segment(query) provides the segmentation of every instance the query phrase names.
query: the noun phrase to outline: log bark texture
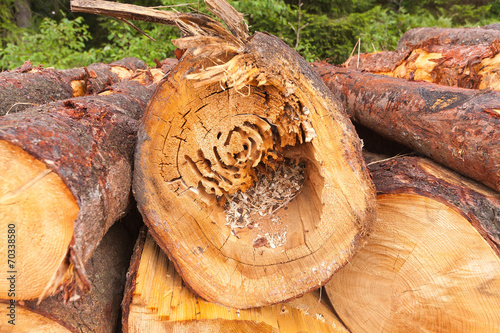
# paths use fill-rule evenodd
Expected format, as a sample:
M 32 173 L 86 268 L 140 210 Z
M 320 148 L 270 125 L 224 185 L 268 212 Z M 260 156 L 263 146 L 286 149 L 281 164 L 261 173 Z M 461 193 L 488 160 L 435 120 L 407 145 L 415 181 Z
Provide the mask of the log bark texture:
M 3 229 L 7 231 L 7 224 L 15 224 L 18 240 L 17 264 L 18 278 L 17 299 L 31 299 L 51 294 L 62 286 L 65 290 L 67 299 L 78 289 L 86 290 L 89 286 L 84 267 L 109 227 L 126 213 L 130 201 L 133 157 L 138 123 L 156 86 L 151 80 L 153 76 L 143 73 L 147 81 L 122 81 L 100 95 L 76 98 L 51 103 L 0 118 L 0 147 L 2 151 L 0 166 L 3 176 L 0 183 L 0 216 Z M 0 298 L 7 299 L 7 282 L 0 281 Z M 6 258 L 7 253 L 2 243 L 1 259 Z
M 500 74 L 498 70 L 500 66 L 500 39 L 496 39 L 492 42 L 467 46 L 442 43 L 437 36 L 429 39 L 404 51 L 387 52 L 389 51 L 351 56 L 343 65 L 348 68 L 354 68 L 368 71 L 372 73 L 413 80 L 420 80 L 445 85 L 473 89 L 489 89 L 500 90 Z
M 369 165 L 378 194 L 378 219 L 365 247 L 344 268 L 339 271 L 325 287 L 337 314 L 352 332 L 497 332 L 500 328 L 500 250 L 500 194 L 423 158 L 403 157 L 375 163 Z
M 154 332 L 158 333 L 165 332 L 253 332 L 257 333 L 272 332 L 284 333 L 289 332 L 348 332 L 340 322 L 333 312 L 332 308 L 325 301 L 326 295 L 321 295 L 316 291 L 290 302 L 244 310 L 240 310 L 222 306 L 207 302 L 194 294 L 188 289 L 175 269 L 173 264 L 154 241 L 151 235 L 144 230 L 135 247 L 131 264 L 127 276 L 127 283 L 122 306 L 123 310 L 122 325 L 124 333 Z
M 34 106 L 52 102 L 52 101 L 87 95 L 96 94 L 122 79 L 130 77 L 138 69 L 147 69 L 145 63 L 135 58 L 126 58 L 108 65 L 99 63 L 90 65 L 86 67 L 63 70 L 47 69 L 40 67 L 35 67 L 28 61 L 21 67 L 15 70 L 0 73 L 0 115 L 17 112 Z
M 342 102 L 347 112 L 353 120 L 389 138 L 406 145 L 457 171 L 462 174 L 477 180 L 496 190 L 500 190 L 500 107 L 500 93 L 495 91 L 479 91 L 449 87 L 423 82 L 415 82 L 352 70 L 339 68 L 326 64 L 317 64 L 315 68 L 332 91 Z
M 132 251 L 133 245 L 137 235 L 127 229 L 122 223 L 118 222 L 112 226 L 106 234 L 97 248 L 93 256 L 87 263 L 85 267 L 89 280 L 93 287 L 89 293 L 80 297 L 76 297 L 72 302 L 66 303 L 62 294 L 50 297 L 44 300 L 39 304 L 35 301 L 18 301 L 16 305 L 16 314 L 15 327 L 6 323 L 6 303 L 0 303 L 0 314 L 2 318 L 0 325 L 0 332 L 14 332 L 11 328 L 16 328 L 15 332 L 58 332 L 91 333 L 95 332 L 104 333 L 116 333 L 119 326 L 120 308 L 125 282 L 125 277 Z
M 495 29 L 473 28 L 414 28 L 404 33 L 402 37 L 399 40 L 395 51 L 407 50 L 423 42 L 428 39 L 437 37 L 441 43 L 452 45 L 462 45 L 466 46 L 482 44 L 484 43 L 488 44 L 492 43 L 496 39 L 500 40 L 500 31 Z

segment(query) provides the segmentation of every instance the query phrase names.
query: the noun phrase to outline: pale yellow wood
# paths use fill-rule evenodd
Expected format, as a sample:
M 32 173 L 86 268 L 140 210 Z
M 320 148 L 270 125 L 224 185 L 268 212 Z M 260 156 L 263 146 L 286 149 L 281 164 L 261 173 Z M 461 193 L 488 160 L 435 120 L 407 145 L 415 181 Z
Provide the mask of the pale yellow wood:
M 439 60 L 443 60 L 445 54 L 429 52 L 423 49 L 417 48 L 412 51 L 405 61 L 404 61 L 393 70 L 385 72 L 376 72 L 376 74 L 386 75 L 399 78 L 419 80 L 430 82 L 436 82 L 436 74 L 432 72 L 439 64 Z M 473 63 L 474 72 L 472 76 L 479 78 L 479 82 L 478 89 L 487 89 L 500 90 L 500 74 L 498 70 L 500 66 L 500 52 L 493 57 L 487 57 L 483 59 L 478 63 Z M 471 76 L 471 68 L 466 65 L 460 73 L 462 76 Z
M 66 256 L 73 233 L 73 223 L 77 216 L 79 209 L 74 197 L 59 176 L 48 168 L 45 164 L 18 147 L 4 141 L 0 141 L 0 239 L 0 276 L 5 277 L 0 279 L 0 299 L 10 299 L 9 294 L 10 284 L 6 277 L 11 274 L 7 271 L 15 270 L 15 300 L 32 299 L 39 297 L 53 277 Z M 9 243 L 15 245 L 15 262 L 13 268 L 8 267 L 8 225 L 15 225 L 15 243 Z
M 366 246 L 358 252 L 348 265 L 339 271 L 325 287 L 337 313 L 346 325 L 354 332 L 461 332 L 465 333 L 480 332 L 500 332 L 500 260 L 488 244 L 465 218 L 447 205 L 429 198 L 413 194 L 388 194 L 378 196 L 378 220 Z
M 208 302 L 192 294 L 184 284 L 167 257 L 155 243 L 152 237 L 148 235 L 142 253 L 136 279 L 136 287 L 133 293 L 133 298 L 129 310 L 128 322 L 129 332 L 257 332 L 348 332 L 338 320 L 329 307 L 317 292 L 308 294 L 301 298 L 285 303 L 244 310 L 233 309 Z
M 15 309 L 15 316 L 14 321 L 15 325 L 12 325 L 7 321 L 12 320 L 9 316 L 10 312 L 7 308 L 8 305 L 4 303 L 0 303 L 0 332 L 5 333 L 11 332 L 14 333 L 67 333 L 72 332 L 63 326 L 52 320 L 46 317 L 29 310 L 23 307 L 18 304 Z

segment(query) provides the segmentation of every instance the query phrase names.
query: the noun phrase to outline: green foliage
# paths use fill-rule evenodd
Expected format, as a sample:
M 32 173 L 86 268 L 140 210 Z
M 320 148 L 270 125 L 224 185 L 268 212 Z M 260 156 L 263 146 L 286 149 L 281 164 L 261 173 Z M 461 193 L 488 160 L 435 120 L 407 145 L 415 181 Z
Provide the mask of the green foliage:
M 46 65 L 64 68 L 73 67 L 81 63 L 82 59 L 90 56 L 84 52 L 85 44 L 91 37 L 88 31 L 88 27 L 83 22 L 81 17 L 71 20 L 64 17 L 59 23 L 49 18 L 45 18 L 40 25 L 40 31 L 34 34 L 27 30 L 23 31 L 17 42 L 8 43 L 0 52 L 0 67 L 5 68 L 12 68 L 22 65 L 24 61 L 29 59 L 36 64 L 40 63 Z
M 174 47 L 170 40 L 181 36 L 180 35 L 177 28 L 173 27 L 156 24 L 134 24 L 139 27 L 145 33 L 156 40 L 155 42 L 146 37 L 131 27 L 122 22 L 112 19 L 106 25 L 108 31 L 107 38 L 107 42 L 100 47 L 92 51 L 96 54 L 97 61 L 104 62 L 112 62 L 127 57 L 136 57 L 153 66 L 155 58 L 161 60 L 172 56 Z
M 393 0 L 389 1 L 373 0 L 300 0 L 304 3 L 299 8 L 299 0 L 230 0 L 237 10 L 244 13 L 251 32 L 266 31 L 279 37 L 293 47 L 298 43 L 296 48 L 308 61 L 326 59 L 337 64 L 345 61 L 351 53 L 357 41 L 361 40 L 360 52 L 369 52 L 394 49 L 400 36 L 410 28 L 427 26 L 440 27 L 475 26 L 498 22 L 500 14 L 500 0 Z M 177 28 L 152 23 L 134 22 L 142 31 L 158 41 L 153 42 L 123 22 L 111 18 L 87 14 L 80 16 L 69 12 L 69 0 L 31 0 L 33 23 L 30 29 L 17 28 L 14 17 L 14 0 L 4 0 L 0 7 L 0 69 L 11 69 L 21 65 L 28 58 L 34 63 L 61 68 L 84 66 L 94 62 L 110 62 L 129 56 L 137 57 L 154 66 L 154 59 L 162 59 L 173 56 L 173 47 L 171 40 L 180 36 Z M 177 6 L 169 10 L 208 12 L 202 0 L 183 1 L 179 0 L 122 0 L 144 6 L 169 6 L 189 3 L 187 6 Z M 299 17 L 301 30 L 298 36 Z

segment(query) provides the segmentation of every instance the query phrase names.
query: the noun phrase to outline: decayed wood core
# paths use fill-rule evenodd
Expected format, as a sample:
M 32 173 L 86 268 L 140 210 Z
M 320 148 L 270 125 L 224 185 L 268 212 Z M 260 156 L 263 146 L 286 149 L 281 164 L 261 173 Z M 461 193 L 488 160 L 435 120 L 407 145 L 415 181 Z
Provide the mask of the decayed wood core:
M 348 332 L 333 313 L 331 307 L 324 302 L 325 296 L 321 297 L 318 292 L 307 294 L 303 297 L 290 302 L 244 310 L 225 307 L 208 302 L 194 295 L 185 285 L 172 264 L 164 253 L 155 243 L 152 237 L 148 233 L 136 272 L 129 272 L 129 279 L 136 275 L 135 287 L 131 295 L 132 299 L 128 308 L 124 309 L 127 332 L 190 332 L 289 332 Z
M 221 90 L 218 85 L 212 85 L 199 99 L 191 101 L 182 117 L 176 117 L 166 132 L 171 138 L 175 136 L 172 132 L 179 131 L 178 140 L 165 141 L 162 154 L 160 171 L 163 179 L 173 192 L 179 194 L 183 191 L 192 191 L 196 202 L 201 201 L 210 207 L 212 224 L 199 223 L 202 228 L 211 227 L 204 233 L 213 237 L 215 227 L 221 239 L 215 240 L 217 248 L 224 247 L 225 254 L 242 262 L 253 265 L 261 259 L 255 260 L 257 240 L 267 234 L 269 238 L 287 234 L 287 241 L 282 243 L 277 255 L 279 259 L 271 260 L 269 264 L 290 260 L 290 252 L 287 257 L 282 251 L 304 246 L 299 256 L 308 255 L 314 252 L 314 244 L 307 250 L 310 241 L 307 232 L 314 238 L 315 223 L 321 219 L 322 210 L 321 193 L 316 192 L 322 189 L 324 181 L 319 170 L 319 162 L 315 159 L 312 144 L 304 142 L 303 131 L 300 126 L 293 123 L 294 118 L 299 119 L 302 108 L 297 105 L 293 108 L 280 107 L 279 93 L 269 91 L 271 87 L 260 88 L 252 87 L 253 93 L 246 97 L 234 89 Z M 239 193 L 244 193 L 248 198 L 265 176 L 270 178 L 268 191 L 272 191 L 279 179 L 286 183 L 285 176 L 273 178 L 276 174 L 273 170 L 283 169 L 283 173 L 292 175 L 295 168 L 301 168 L 302 181 L 297 181 L 297 195 L 284 206 L 279 207 L 284 201 L 277 200 L 278 209 L 272 214 L 259 214 L 261 203 L 249 204 L 240 208 L 254 211 L 252 228 L 232 228 L 228 223 L 229 208 Z M 244 244 L 248 247 L 247 253 L 233 252 L 230 245 L 238 239 L 238 247 Z M 178 165 L 175 169 L 167 167 L 170 163 Z M 184 127 L 184 122 L 190 124 L 192 128 Z M 278 226 L 276 218 L 282 223 Z
M 156 180 L 152 183 L 164 197 L 154 205 L 152 201 L 140 199 L 150 205 L 148 209 L 160 214 L 158 218 L 167 214 L 172 221 L 184 220 L 190 224 L 176 222 L 168 227 L 176 230 L 168 233 L 169 251 L 189 251 L 190 255 L 175 254 L 175 261 L 184 267 L 183 273 L 191 277 L 190 283 L 204 283 L 195 290 L 213 302 L 214 292 L 226 304 L 237 302 L 239 308 L 287 299 L 317 286 L 342 265 L 357 245 L 357 234 L 360 230 L 352 216 L 344 193 L 334 191 L 337 171 L 342 178 L 344 165 L 337 170 L 331 167 L 326 171 L 322 161 L 317 159 L 317 148 L 310 142 L 314 131 L 295 119 L 302 119 L 310 111 L 296 101 L 292 105 L 272 86 L 257 87 L 252 86 L 242 91 L 221 88 L 220 84 L 212 84 L 204 89 L 193 90 L 192 82 L 185 80 L 174 85 L 167 80 L 152 101 L 146 126 L 152 126 L 147 143 L 151 146 L 146 169 Z M 300 168 L 303 181 L 299 182 L 298 194 L 272 214 L 254 214 L 253 227 L 233 228 L 228 224 L 228 208 L 231 204 L 231 196 L 241 192 L 248 193 L 268 169 L 278 170 L 283 167 L 289 174 L 293 168 Z M 328 147 L 323 153 L 334 161 L 343 153 Z M 285 282 L 289 274 L 301 277 L 297 283 Z M 325 186 L 325 171 L 331 180 Z M 326 186 L 330 191 L 326 197 L 322 192 Z M 288 263 L 287 275 L 280 273 Z M 172 112 L 161 115 L 165 107 Z M 210 279 L 218 279 L 217 283 L 209 284 Z M 174 94 L 182 98 L 168 98 Z M 262 297 L 264 289 L 269 296 Z M 163 212 L 156 209 L 159 203 Z M 207 284 L 214 290 L 206 290 Z M 140 165 L 144 160 L 138 156 Z M 323 214 L 326 205 L 328 214 Z
M 0 266 L 0 274 L 6 278 L 8 270 L 16 270 L 15 293 L 15 299 L 19 300 L 35 298 L 39 296 L 53 277 L 65 258 L 73 235 L 73 223 L 77 216 L 79 209 L 74 197 L 58 175 L 47 168 L 45 164 L 20 148 L 5 141 L 0 140 L 0 224 L 4 241 L 0 243 L 0 261 L 5 264 Z M 8 262 L 8 251 L 7 232 L 11 225 L 15 225 L 15 249 L 14 268 L 9 269 Z M 7 294 L 11 283 L 6 279 L 0 279 L 0 299 L 10 299 Z M 52 209 L 57 206 L 57 210 Z
M 325 287 L 337 313 L 353 332 L 495 332 L 500 330 L 500 260 L 493 250 L 466 218 L 444 203 L 421 195 L 399 193 L 378 196 L 378 220 L 366 246 L 359 251 L 349 264 L 339 271 Z

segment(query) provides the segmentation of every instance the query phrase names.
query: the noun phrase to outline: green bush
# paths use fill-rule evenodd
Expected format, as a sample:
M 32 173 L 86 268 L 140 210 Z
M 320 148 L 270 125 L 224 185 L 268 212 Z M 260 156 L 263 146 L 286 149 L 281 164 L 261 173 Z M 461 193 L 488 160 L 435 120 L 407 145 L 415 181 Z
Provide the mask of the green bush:
M 55 20 L 45 17 L 40 25 L 38 34 L 28 30 L 23 30 L 20 35 L 17 42 L 9 42 L 0 52 L 0 68 L 13 68 L 22 65 L 25 61 L 29 59 L 35 64 L 42 64 L 48 66 L 62 68 L 68 68 L 77 66 L 82 63 L 88 63 L 93 56 L 85 51 L 85 42 L 91 39 L 88 28 L 83 22 L 83 18 L 79 17 L 73 20 L 64 17 L 58 24 Z
M 485 0 L 411 0 L 386 2 L 374 0 L 322 0 L 305 2 L 300 8 L 298 0 L 235 0 L 229 2 L 244 14 L 251 31 L 266 31 L 279 37 L 292 47 L 296 47 L 299 9 L 302 28 L 296 49 L 309 61 L 321 59 L 339 64 L 345 61 L 352 51 L 357 41 L 361 40 L 360 52 L 368 52 L 394 49 L 398 40 L 404 32 L 412 28 L 429 26 L 438 27 L 475 26 L 497 22 L 500 14 L 500 0 L 489 1 Z M 41 20 L 34 15 L 32 27 L 28 29 L 16 28 L 13 9 L 14 0 L 6 0 L 0 7 L 0 69 L 10 69 L 20 66 L 28 58 L 35 64 L 41 63 L 47 66 L 62 68 L 85 66 L 93 62 L 110 62 L 129 56 L 138 57 L 152 66 L 155 58 L 160 60 L 174 55 L 171 39 L 180 37 L 178 28 L 143 22 L 134 22 L 142 31 L 158 41 L 153 42 L 123 22 L 111 18 L 86 14 L 82 16 L 69 18 L 71 13 L 56 15 L 50 7 L 58 8 L 68 0 L 50 0 L 47 4 L 40 0 L 31 0 L 32 8 L 48 13 L 57 18 L 45 18 Z M 165 6 L 186 3 L 179 0 L 124 0 L 130 3 L 134 2 L 144 6 L 161 5 Z M 189 6 L 175 7 L 175 10 L 208 12 L 202 0 L 198 0 Z

